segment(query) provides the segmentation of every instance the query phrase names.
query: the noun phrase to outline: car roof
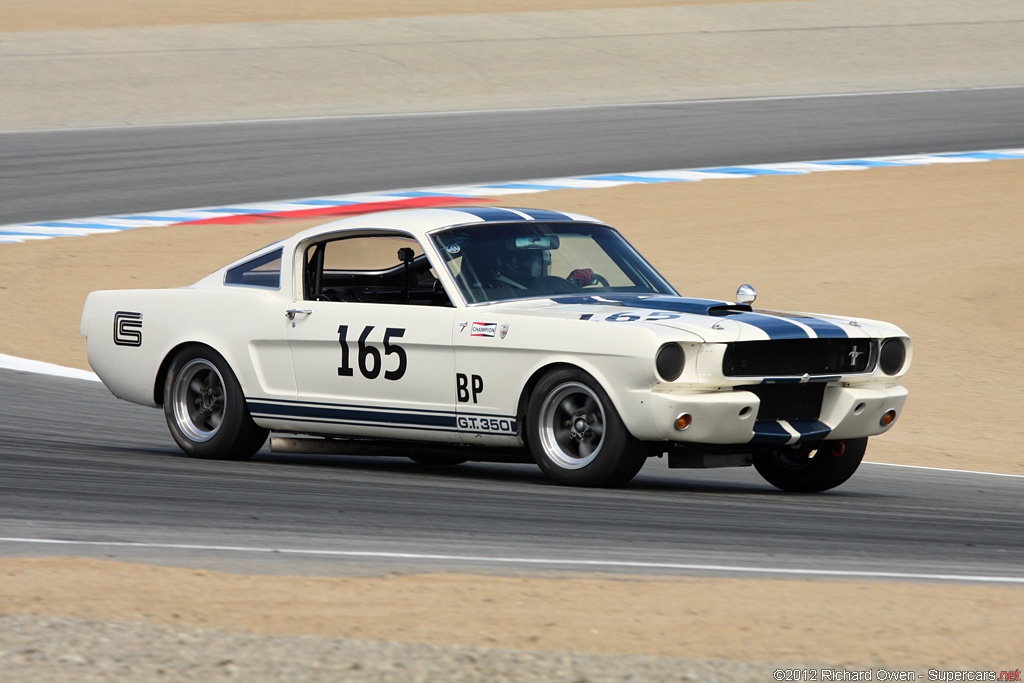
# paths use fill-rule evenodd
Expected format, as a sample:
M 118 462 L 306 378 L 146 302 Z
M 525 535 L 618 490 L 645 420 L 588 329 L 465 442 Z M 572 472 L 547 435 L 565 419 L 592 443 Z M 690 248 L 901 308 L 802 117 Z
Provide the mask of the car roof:
M 540 209 L 478 206 L 447 208 L 405 209 L 367 213 L 327 223 L 298 232 L 290 237 L 274 242 L 241 257 L 224 266 L 200 281 L 217 282 L 223 272 L 277 249 L 294 250 L 305 241 L 343 230 L 384 229 L 401 230 L 411 235 L 422 243 L 427 242 L 427 233 L 449 227 L 488 223 L 505 224 L 512 222 L 582 222 L 594 224 L 608 225 L 602 221 L 584 215 Z
M 448 208 L 412 209 L 378 212 L 360 215 L 331 222 L 297 233 L 292 239 L 300 241 L 344 229 L 400 229 L 420 239 L 435 230 L 454 226 L 484 223 L 535 222 L 576 222 L 599 223 L 603 222 L 584 215 L 540 209 L 478 206 Z

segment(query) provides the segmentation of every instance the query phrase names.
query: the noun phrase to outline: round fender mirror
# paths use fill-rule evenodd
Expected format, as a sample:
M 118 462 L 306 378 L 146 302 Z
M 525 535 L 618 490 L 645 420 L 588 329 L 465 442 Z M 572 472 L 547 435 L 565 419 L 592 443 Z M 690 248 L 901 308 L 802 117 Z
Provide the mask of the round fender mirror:
M 736 294 L 736 302 L 743 304 L 752 304 L 755 300 L 757 296 L 757 292 L 753 286 L 749 284 L 743 284 L 738 287 Z

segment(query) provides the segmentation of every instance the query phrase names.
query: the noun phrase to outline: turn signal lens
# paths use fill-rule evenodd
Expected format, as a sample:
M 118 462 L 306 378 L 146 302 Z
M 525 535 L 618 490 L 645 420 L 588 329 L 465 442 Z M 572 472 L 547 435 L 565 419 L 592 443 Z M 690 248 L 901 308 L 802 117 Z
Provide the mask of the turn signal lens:
M 883 426 L 888 426 L 892 424 L 896 418 L 896 410 L 889 410 L 883 414 L 883 415 L 879 423 Z
M 692 415 L 684 413 L 680 415 L 676 418 L 675 424 L 675 428 L 680 431 L 686 430 L 690 426 L 692 422 Z

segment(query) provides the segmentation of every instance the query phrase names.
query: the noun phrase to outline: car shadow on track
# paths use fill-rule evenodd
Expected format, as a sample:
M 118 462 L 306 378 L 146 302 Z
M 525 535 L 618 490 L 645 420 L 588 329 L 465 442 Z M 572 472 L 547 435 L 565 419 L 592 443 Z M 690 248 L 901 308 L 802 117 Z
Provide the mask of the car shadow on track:
M 560 486 L 551 481 L 532 463 L 509 463 L 469 462 L 457 465 L 426 465 L 414 462 L 402 456 L 364 456 L 272 453 L 265 448 L 247 462 L 216 461 L 219 469 L 237 467 L 241 471 L 256 464 L 274 467 L 319 468 L 341 471 L 345 470 L 368 474 L 383 474 L 408 481 L 438 481 L 540 487 L 547 490 L 616 492 L 625 496 L 642 493 L 679 494 L 706 494 L 734 496 L 781 497 L 789 499 L 811 499 L 824 497 L 848 499 L 885 498 L 885 494 L 855 486 L 856 475 L 853 482 L 827 492 L 806 494 L 783 492 L 764 482 L 747 469 L 723 471 L 693 470 L 669 470 L 654 459 L 628 484 L 614 489 L 590 489 Z M 152 449 L 144 452 L 152 455 L 184 460 L 190 460 L 184 453 L 171 449 Z M 137 453 L 139 449 L 123 449 Z
M 434 466 L 419 464 L 402 457 L 276 454 L 263 451 L 253 458 L 253 462 L 289 466 L 345 469 L 373 473 L 391 473 L 397 476 L 415 478 L 426 477 L 468 482 L 537 485 L 550 489 L 583 491 L 587 489 L 563 487 L 548 480 L 534 464 L 523 464 L 469 462 L 458 465 Z M 729 475 L 716 474 L 714 480 L 700 480 L 703 473 L 691 474 L 661 471 L 657 469 L 652 461 L 648 473 L 642 472 L 631 482 L 615 489 L 599 489 L 605 491 L 617 491 L 624 495 L 643 492 L 754 496 L 817 497 L 822 495 L 859 498 L 876 496 L 866 491 L 846 491 L 838 489 L 821 494 L 795 494 L 781 491 L 758 479 L 752 480 L 748 474 L 737 472 L 735 481 L 725 481 Z

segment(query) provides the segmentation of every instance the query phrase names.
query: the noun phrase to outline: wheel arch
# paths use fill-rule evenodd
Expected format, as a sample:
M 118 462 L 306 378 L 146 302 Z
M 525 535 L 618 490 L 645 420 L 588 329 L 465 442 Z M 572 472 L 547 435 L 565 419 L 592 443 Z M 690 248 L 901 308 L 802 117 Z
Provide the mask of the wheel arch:
M 615 391 L 610 390 L 611 383 L 608 377 L 588 364 L 582 364 L 565 360 L 552 360 L 535 368 L 523 386 L 519 396 L 516 408 L 517 429 L 524 444 L 528 443 L 525 425 L 530 397 L 540 380 L 549 373 L 561 370 L 575 370 L 585 373 L 599 385 L 612 403 L 630 434 L 634 435 L 620 400 Z
M 219 351 L 209 344 L 197 341 L 183 341 L 170 348 L 164 356 L 158 369 L 153 386 L 153 396 L 156 406 L 164 406 L 163 393 L 170 367 L 174 359 L 184 350 L 191 347 L 203 349 L 218 355 L 231 369 L 237 377 L 237 373 L 231 363 Z

